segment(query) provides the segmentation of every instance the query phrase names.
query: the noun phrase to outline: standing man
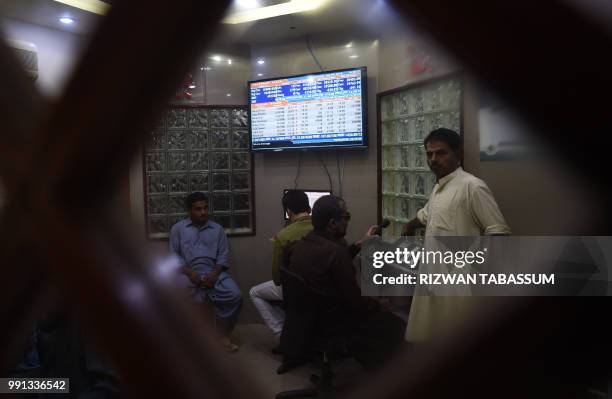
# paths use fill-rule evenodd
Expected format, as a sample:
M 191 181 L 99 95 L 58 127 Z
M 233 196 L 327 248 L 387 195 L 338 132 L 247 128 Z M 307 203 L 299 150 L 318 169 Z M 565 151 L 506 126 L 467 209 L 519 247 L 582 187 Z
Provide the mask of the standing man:
M 242 306 L 242 297 L 240 289 L 227 272 L 229 265 L 229 245 L 223 227 L 209 219 L 209 202 L 205 194 L 197 191 L 189 195 L 186 200 L 186 207 L 189 214 L 188 218 L 178 222 L 172 227 L 170 235 L 170 251 L 179 258 L 181 265 L 180 269 L 182 280 L 194 300 L 199 303 L 208 301 L 213 304 L 217 325 L 223 337 L 222 342 L 225 349 L 231 352 L 238 350 L 238 346 L 231 342 L 230 335 L 235 325 Z
M 292 223 L 280 230 L 273 238 L 272 273 L 273 279 L 262 283 L 251 288 L 250 293 L 251 300 L 259 312 L 263 320 L 273 333 L 278 342 L 283 326 L 285 317 L 284 310 L 277 305 L 283 301 L 282 290 L 280 279 L 280 268 L 283 262 L 283 250 L 290 244 L 300 239 L 312 230 L 309 201 L 307 196 L 302 190 L 289 190 L 283 195 L 282 205 Z
M 437 182 L 426 205 L 418 211 L 416 217 L 404 226 L 403 235 L 414 235 L 416 228 L 425 227 L 425 248 L 429 249 L 435 236 L 468 236 L 491 235 L 509 235 L 511 232 L 490 190 L 484 181 L 463 170 L 460 165 L 462 147 L 460 135 L 451 129 L 439 128 L 431 132 L 424 140 L 428 166 L 436 176 Z M 461 319 L 467 309 L 471 307 L 470 297 L 461 297 L 425 296 L 422 290 L 415 293 L 410 312 L 406 334 L 406 340 L 413 342 L 425 341 L 435 334 L 446 331 L 450 322 Z

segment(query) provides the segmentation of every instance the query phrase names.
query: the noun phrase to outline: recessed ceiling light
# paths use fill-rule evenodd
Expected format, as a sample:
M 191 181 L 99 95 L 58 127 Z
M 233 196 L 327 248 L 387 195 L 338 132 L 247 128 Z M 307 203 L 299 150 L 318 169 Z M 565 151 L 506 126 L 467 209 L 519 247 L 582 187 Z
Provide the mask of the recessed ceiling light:
M 257 76 L 263 76 L 263 74 L 261 73 L 257 73 Z
M 228 59 L 227 62 L 230 66 L 232 64 L 232 60 L 230 59 Z
M 355 54 L 351 55 L 350 54 L 349 58 L 358 58 L 358 55 L 353 55 Z
M 222 60 L 221 56 L 217 55 L 213 56 L 212 55 L 211 59 L 218 62 Z
M 260 59 L 256 62 L 261 65 L 265 63 L 266 62 L 262 59 Z
M 226 95 L 227 97 L 231 97 L 231 93 L 227 93 Z
M 69 17 L 61 17 L 59 20 L 61 23 L 69 25 L 70 24 L 72 24 L 76 21 L 73 18 Z
M 196 88 L 196 86 L 194 85 L 189 85 L 189 88 L 192 89 Z
M 353 42 L 350 42 L 344 46 L 347 48 L 351 48 L 353 46 Z
M 253 8 L 260 7 L 260 4 L 258 0 L 235 0 L 235 4 L 239 7 L 243 9 L 249 9 Z
M 264 19 L 301 12 L 314 10 L 322 6 L 327 0 L 293 0 L 273 5 L 235 12 L 227 16 L 222 22 L 229 24 L 236 24 Z

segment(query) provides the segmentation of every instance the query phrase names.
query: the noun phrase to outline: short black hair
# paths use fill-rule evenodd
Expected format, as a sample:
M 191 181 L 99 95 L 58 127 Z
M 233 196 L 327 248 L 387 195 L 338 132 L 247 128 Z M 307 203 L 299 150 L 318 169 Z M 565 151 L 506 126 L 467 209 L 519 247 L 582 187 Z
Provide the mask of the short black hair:
M 325 230 L 330 220 L 337 220 L 341 218 L 345 207 L 345 201 L 340 197 L 331 195 L 327 195 L 319 198 L 313 205 L 311 218 L 312 224 L 314 229 L 320 231 Z
M 311 208 L 310 209 L 309 201 L 308 197 L 304 191 L 300 190 L 287 190 L 283 196 L 282 201 L 282 205 L 284 209 L 289 210 L 296 214 L 306 212 L 310 212 Z
M 190 211 L 194 203 L 200 201 L 206 201 L 206 204 L 209 205 L 209 202 L 208 198 L 204 193 L 200 192 L 192 192 L 192 193 L 188 195 L 185 201 L 185 204 L 187 211 Z
M 461 137 L 458 133 L 453 130 L 445 128 L 439 128 L 430 132 L 424 140 L 425 149 L 428 142 L 439 141 L 446 143 L 455 154 L 455 155 L 459 157 L 461 153 L 462 147 Z

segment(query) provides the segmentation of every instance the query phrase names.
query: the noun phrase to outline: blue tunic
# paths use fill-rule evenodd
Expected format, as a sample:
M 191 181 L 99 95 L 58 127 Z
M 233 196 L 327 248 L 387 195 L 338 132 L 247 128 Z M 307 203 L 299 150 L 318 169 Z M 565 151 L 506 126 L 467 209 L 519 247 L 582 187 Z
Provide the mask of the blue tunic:
M 199 275 L 204 276 L 214 270 L 216 265 L 229 267 L 229 248 L 228 241 L 222 226 L 210 220 L 202 226 L 196 226 L 189 217 L 176 223 L 171 229 L 169 243 L 171 252 L 178 256 L 182 266 L 188 266 Z M 218 324 L 226 335 L 232 330 L 238 317 L 242 304 L 242 295 L 240 289 L 227 272 L 221 272 L 213 288 L 196 288 L 186 275 L 180 276 L 181 284 L 188 289 L 191 296 L 198 302 L 203 302 L 207 300 L 213 303 Z

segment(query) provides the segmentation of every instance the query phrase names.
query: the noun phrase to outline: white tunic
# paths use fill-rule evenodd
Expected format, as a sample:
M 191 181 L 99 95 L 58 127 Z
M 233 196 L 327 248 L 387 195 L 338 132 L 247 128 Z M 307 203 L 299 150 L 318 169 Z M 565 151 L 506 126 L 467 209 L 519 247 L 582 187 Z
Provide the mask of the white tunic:
M 417 214 L 419 221 L 426 226 L 424 246 L 426 250 L 433 249 L 434 240 L 427 237 L 445 236 L 507 235 L 511 233 L 488 186 L 480 179 L 459 168 L 439 180 L 434 187 L 428 202 Z M 405 337 L 407 341 L 416 342 L 427 340 L 435 336 L 449 332 L 455 322 L 459 322 L 465 318 L 466 313 L 478 299 L 459 296 L 427 296 L 427 287 L 416 286 L 411 308 Z
M 426 236 L 468 236 L 491 235 L 507 235 L 511 233 L 488 186 L 480 179 L 464 171 L 460 166 L 455 171 L 440 179 L 434 187 L 428 202 L 425 207 L 418 211 L 417 217 L 422 224 L 426 226 Z

